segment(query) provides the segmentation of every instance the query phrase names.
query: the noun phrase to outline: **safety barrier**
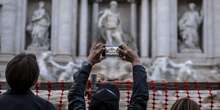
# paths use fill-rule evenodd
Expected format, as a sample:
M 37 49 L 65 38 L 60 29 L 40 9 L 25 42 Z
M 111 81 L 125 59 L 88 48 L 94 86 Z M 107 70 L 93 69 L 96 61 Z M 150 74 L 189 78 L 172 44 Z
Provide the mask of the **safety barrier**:
M 170 109 L 170 108 L 175 101 L 183 97 L 187 97 L 195 101 L 199 104 L 202 109 L 209 110 L 220 110 L 220 94 L 217 93 L 220 92 L 220 82 L 168 82 L 164 81 L 160 82 L 153 81 L 149 81 L 148 83 L 149 87 L 150 95 L 148 103 L 148 110 L 166 110 Z M 56 104 L 57 110 L 62 110 L 66 109 L 67 101 L 66 97 L 69 89 L 71 87 L 72 83 L 73 82 L 51 82 L 47 81 L 49 82 L 39 82 L 33 87 L 33 91 L 35 94 L 44 98 L 50 102 L 52 102 Z M 98 82 L 94 84 L 90 81 L 88 82 L 86 99 L 89 105 L 89 101 L 94 91 L 95 87 L 102 83 L 110 83 L 116 85 L 120 90 L 122 95 L 121 96 L 121 100 L 120 105 L 125 108 L 128 104 L 132 93 L 132 82 L 130 81 L 123 82 L 119 81 L 107 82 Z M 0 82 L 0 95 L 8 89 L 8 86 L 6 82 Z M 53 93 L 57 91 L 59 93 Z

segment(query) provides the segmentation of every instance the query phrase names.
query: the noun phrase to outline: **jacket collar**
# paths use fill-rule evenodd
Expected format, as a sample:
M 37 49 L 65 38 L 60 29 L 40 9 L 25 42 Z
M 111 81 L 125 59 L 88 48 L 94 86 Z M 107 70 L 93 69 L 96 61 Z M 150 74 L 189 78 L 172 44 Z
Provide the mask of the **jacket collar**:
M 10 89 L 8 89 L 6 93 L 6 94 L 19 95 L 34 95 L 32 91 L 30 89 L 26 91 L 21 91 Z

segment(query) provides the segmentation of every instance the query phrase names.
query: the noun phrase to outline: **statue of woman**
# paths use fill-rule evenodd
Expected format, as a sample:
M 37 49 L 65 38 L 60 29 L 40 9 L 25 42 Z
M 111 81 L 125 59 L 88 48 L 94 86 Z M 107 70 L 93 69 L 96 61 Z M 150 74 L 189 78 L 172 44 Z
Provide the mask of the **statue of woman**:
M 29 47 L 27 48 L 42 48 L 48 50 L 49 48 L 49 27 L 51 23 L 50 24 L 50 19 L 49 15 L 46 11 L 45 7 L 45 3 L 42 1 L 40 1 L 38 5 L 38 9 L 36 9 L 33 13 L 33 15 L 31 19 L 31 23 L 28 25 L 27 30 L 31 33 L 32 41 Z
M 189 11 L 185 12 L 182 17 L 179 21 L 179 28 L 181 33 L 180 33 L 182 41 L 182 44 L 181 44 L 183 48 L 194 49 L 200 48 L 199 47 L 199 26 L 201 25 L 203 18 L 203 16 L 200 16 L 199 12 L 196 9 L 196 4 L 192 3 L 190 3 L 189 6 Z

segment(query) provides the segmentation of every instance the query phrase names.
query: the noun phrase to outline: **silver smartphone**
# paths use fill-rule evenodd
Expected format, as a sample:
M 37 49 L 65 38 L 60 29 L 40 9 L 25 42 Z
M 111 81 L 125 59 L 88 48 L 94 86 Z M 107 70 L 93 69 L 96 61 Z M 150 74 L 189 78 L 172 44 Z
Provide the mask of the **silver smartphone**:
M 119 55 L 117 49 L 120 47 L 109 46 L 104 47 L 106 48 L 105 53 L 106 56 L 118 56 Z

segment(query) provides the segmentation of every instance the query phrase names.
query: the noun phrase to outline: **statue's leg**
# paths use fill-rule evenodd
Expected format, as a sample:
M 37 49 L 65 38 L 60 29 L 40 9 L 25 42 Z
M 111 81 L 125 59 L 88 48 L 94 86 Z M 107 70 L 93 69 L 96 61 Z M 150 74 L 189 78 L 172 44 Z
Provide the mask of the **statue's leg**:
M 34 46 L 35 48 L 37 40 L 37 35 L 38 34 L 34 33 L 32 35 L 32 44 L 31 42 L 32 46 Z
M 197 46 L 196 41 L 195 31 L 193 30 L 191 30 L 189 34 L 190 34 L 189 39 L 190 37 L 190 47 L 194 49 L 195 47 L 196 49 L 196 44 Z
M 187 29 L 185 33 L 186 41 L 185 41 L 187 48 L 191 48 L 190 49 L 194 47 L 193 44 L 193 38 L 192 34 L 191 29 Z
M 187 35 L 185 31 L 185 29 L 182 33 L 182 37 L 183 43 L 184 48 L 188 47 L 188 42 L 187 44 L 188 40 Z
M 193 35 L 194 36 L 193 39 L 194 45 L 195 47 L 199 47 L 199 35 L 197 31 L 198 30 L 194 30 Z
M 121 34 L 118 30 L 114 30 L 112 36 L 112 37 L 117 45 L 119 45 L 123 44 L 123 42 Z
M 44 37 L 44 33 L 40 33 L 38 37 L 38 42 L 37 40 L 38 47 L 42 47 L 44 42 L 43 37 Z
M 108 30 L 106 31 L 107 37 L 106 41 L 107 39 L 106 44 L 108 45 L 112 45 L 113 44 L 112 41 L 112 31 L 111 30 Z
M 116 31 L 115 34 L 115 36 L 114 36 L 118 44 L 121 45 L 123 44 L 123 41 L 121 32 Z

